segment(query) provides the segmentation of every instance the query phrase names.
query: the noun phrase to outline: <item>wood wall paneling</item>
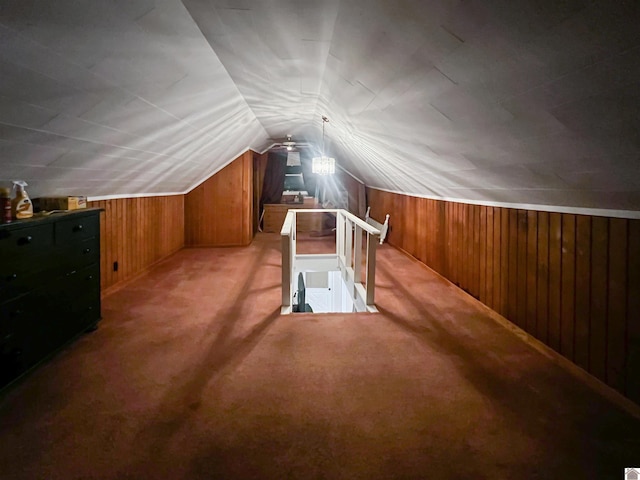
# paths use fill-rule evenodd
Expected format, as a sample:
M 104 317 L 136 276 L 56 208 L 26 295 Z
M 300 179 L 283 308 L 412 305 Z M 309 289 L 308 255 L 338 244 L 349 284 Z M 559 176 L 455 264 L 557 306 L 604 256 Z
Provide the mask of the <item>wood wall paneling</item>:
M 104 293 L 111 289 L 143 272 L 157 262 L 185 246 L 188 235 L 188 245 L 245 245 L 250 243 L 253 233 L 253 152 L 248 151 L 222 170 L 187 195 L 183 195 L 113 199 L 88 202 L 88 207 L 104 209 L 101 215 L 101 286 Z M 115 261 L 119 267 L 114 271 Z
M 469 290 L 472 296 L 479 299 L 479 211 L 480 207 L 476 205 L 470 205 L 470 215 L 469 224 L 471 244 L 470 247 L 470 277 Z
M 538 216 L 536 211 L 527 211 L 527 232 L 526 273 L 526 331 L 535 336 L 537 331 L 537 254 Z
M 433 246 L 435 251 L 436 262 L 434 263 L 436 271 L 444 275 L 446 271 L 446 264 L 447 250 L 446 246 L 447 242 L 446 227 L 446 206 L 444 202 L 438 201 L 437 202 L 433 201 L 435 212 L 434 220 L 436 221 L 436 235 L 434 239 L 435 243 Z
M 589 370 L 590 305 L 591 289 L 590 274 L 591 276 L 591 217 L 583 215 L 578 215 L 576 221 L 576 278 L 575 301 L 575 343 L 574 360 L 576 364 L 586 370 Z
M 469 205 L 461 203 L 459 211 L 459 242 L 458 246 L 459 252 L 458 258 L 459 266 L 459 287 L 468 292 L 469 288 L 469 276 L 470 262 L 468 254 L 469 236 L 468 223 L 469 209 Z
M 640 220 L 630 220 L 628 227 L 628 281 L 627 304 L 627 348 L 626 381 L 625 391 L 631 399 L 640 404 L 640 383 L 638 380 L 640 377 Z
M 560 353 L 561 317 L 562 266 L 562 215 L 552 212 L 549 216 L 549 278 L 548 309 L 548 345 Z
M 502 209 L 501 216 L 501 225 L 500 234 L 502 245 L 500 263 L 501 274 L 500 295 L 501 300 L 500 303 L 498 313 L 508 318 L 509 282 L 509 245 L 510 241 L 509 228 L 510 215 L 509 214 L 509 209 Z
M 493 281 L 494 277 L 493 268 L 493 263 L 494 245 L 493 241 L 494 223 L 495 221 L 493 217 L 494 207 L 487 207 L 486 212 L 487 217 L 486 246 L 486 253 L 485 292 L 485 304 L 494 309 L 493 298 Z
M 479 209 L 479 226 L 478 230 L 479 234 L 479 275 L 478 296 L 479 300 L 486 304 L 487 303 L 486 286 L 486 282 L 487 266 L 486 262 L 487 254 L 487 211 L 487 207 L 481 206 Z
M 625 387 L 625 361 L 627 342 L 626 344 L 627 263 L 627 220 L 623 219 L 613 218 L 609 220 L 609 252 L 607 322 L 607 383 L 615 389 L 623 391 Z
M 595 376 L 635 401 L 640 403 L 640 221 L 581 215 L 529 211 L 405 197 L 369 189 L 368 196 L 373 211 L 388 210 L 392 215 L 393 235 L 389 236 L 391 244 L 403 249 L 425 263 L 517 325 Z
M 248 245 L 253 237 L 253 217 L 252 213 L 253 197 L 253 152 L 247 151 L 220 171 L 190 192 L 185 197 L 184 217 L 186 246 L 231 246 Z
M 518 293 L 518 212 L 514 209 L 509 209 L 508 213 L 509 217 L 509 230 L 508 265 L 508 275 L 509 281 L 507 287 L 508 305 L 507 314 L 507 318 L 511 319 L 516 325 L 520 326 L 518 315 L 518 306 L 517 302 L 518 298 L 517 291 Z
M 501 279 L 501 238 L 500 234 L 501 228 L 501 209 L 497 207 L 493 207 L 493 237 L 492 241 L 493 249 L 493 271 L 492 294 L 493 300 L 491 305 L 488 305 L 494 310 L 499 312 L 501 309 L 501 295 L 500 291 Z
M 101 219 L 101 284 L 103 291 L 108 293 L 109 289 L 138 275 L 160 260 L 180 249 L 184 246 L 184 195 L 174 196 L 116 199 L 88 202 L 89 207 L 102 208 Z M 118 270 L 114 271 L 114 262 L 118 262 Z
M 527 272 L 528 220 L 527 212 L 523 210 L 517 210 L 517 272 L 516 301 L 516 323 L 522 328 L 526 330 L 527 326 Z
M 548 335 L 549 309 L 549 214 L 546 212 L 538 212 L 537 254 L 536 303 L 536 329 L 535 336 L 544 343 L 549 344 Z
M 418 242 L 417 231 L 417 207 L 418 199 L 415 197 L 404 197 L 405 206 L 404 210 L 406 217 L 406 221 L 404 225 L 403 240 L 404 238 L 404 249 L 412 256 L 417 257 L 416 243 Z
M 590 345 L 589 354 L 590 358 L 589 371 L 601 380 L 606 381 L 607 312 L 608 266 L 608 219 L 600 217 L 592 217 L 591 258 L 591 269 L 590 324 Z
M 574 360 L 574 332 L 575 316 L 574 312 L 575 308 L 575 240 L 576 216 L 571 214 L 562 215 L 562 239 L 561 292 L 561 320 L 560 343 L 560 351 L 567 359 Z

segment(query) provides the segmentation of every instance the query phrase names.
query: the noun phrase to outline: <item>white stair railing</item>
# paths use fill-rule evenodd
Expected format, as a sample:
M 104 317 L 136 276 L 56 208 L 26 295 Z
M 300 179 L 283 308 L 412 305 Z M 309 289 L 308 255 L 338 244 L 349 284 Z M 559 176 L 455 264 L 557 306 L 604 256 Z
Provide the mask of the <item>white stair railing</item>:
M 342 273 L 342 277 L 356 304 L 360 306 L 360 311 L 377 312 L 374 304 L 375 294 L 375 281 L 376 251 L 380 234 L 380 230 L 374 227 L 344 209 L 290 209 L 287 214 L 281 230 L 282 262 L 282 313 L 291 313 L 293 306 L 293 299 L 295 272 L 304 270 L 305 265 L 317 265 L 324 262 L 328 265 L 336 266 Z M 326 213 L 336 215 L 336 248 L 335 253 L 327 254 L 297 254 L 296 247 L 296 233 L 297 215 L 311 213 L 317 214 Z M 363 255 L 366 255 L 364 284 L 362 280 L 362 273 Z M 365 252 L 363 254 L 363 232 L 366 236 Z

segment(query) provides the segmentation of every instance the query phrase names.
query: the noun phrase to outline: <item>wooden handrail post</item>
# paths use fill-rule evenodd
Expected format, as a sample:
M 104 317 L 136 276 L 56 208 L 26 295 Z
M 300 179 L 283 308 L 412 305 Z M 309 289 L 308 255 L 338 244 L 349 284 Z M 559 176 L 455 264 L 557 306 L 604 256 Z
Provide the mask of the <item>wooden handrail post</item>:
M 376 255 L 376 250 L 378 242 L 378 235 L 372 234 L 367 234 L 366 281 L 366 306 L 374 306 L 375 288 L 375 277 Z
M 362 281 L 361 277 L 362 271 L 362 253 L 363 249 L 362 242 L 362 228 L 356 224 L 355 235 L 355 240 L 354 245 L 355 249 L 354 254 L 354 279 L 355 283 L 361 283 Z

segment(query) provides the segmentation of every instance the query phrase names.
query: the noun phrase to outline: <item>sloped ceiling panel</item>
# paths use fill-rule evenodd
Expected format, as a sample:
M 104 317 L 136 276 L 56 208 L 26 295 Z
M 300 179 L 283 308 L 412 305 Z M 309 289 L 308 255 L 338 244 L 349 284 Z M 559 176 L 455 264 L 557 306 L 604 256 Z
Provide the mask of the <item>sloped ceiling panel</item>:
M 123 1 L 76 2 L 19 1 L 3 2 L 0 32 L 0 180 L 4 183 L 17 178 L 28 180 L 30 194 L 86 194 L 90 196 L 169 192 L 182 192 L 208 176 L 249 147 L 266 142 L 267 135 L 215 54 L 181 3 L 173 0 L 151 1 Z
M 182 0 L 190 13 L 231 76 L 258 119 L 272 138 L 277 139 L 289 134 L 302 140 L 316 135 L 320 120 L 318 113 L 318 100 L 339 9 L 341 2 L 337 0 L 280 0 L 258 1 Z
M 444 2 L 398 1 L 353 1 L 341 3 L 321 92 L 320 108 L 331 117 L 333 147 L 349 170 L 368 184 L 391 190 L 430 196 L 498 202 L 640 210 L 640 29 L 636 28 L 640 17 L 637 2 L 547 1 L 466 1 Z
M 287 133 L 320 146 L 321 115 L 329 116 L 326 151 L 337 156 L 340 164 L 369 185 L 399 192 L 474 201 L 640 210 L 640 6 L 635 1 L 549 0 L 144 0 L 88 2 L 2 1 L 0 105 L 0 177 L 22 177 L 48 192 L 129 193 L 185 190 L 248 146 L 259 149 Z

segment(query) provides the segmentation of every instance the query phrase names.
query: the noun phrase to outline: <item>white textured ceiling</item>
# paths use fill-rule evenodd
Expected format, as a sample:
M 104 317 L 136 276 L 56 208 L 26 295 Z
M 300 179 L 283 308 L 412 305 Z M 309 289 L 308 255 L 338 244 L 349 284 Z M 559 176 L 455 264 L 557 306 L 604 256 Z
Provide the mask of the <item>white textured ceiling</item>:
M 0 182 L 22 177 L 33 185 L 34 194 L 72 193 L 102 195 L 184 191 L 210 175 L 248 147 L 260 150 L 287 134 L 320 144 L 321 115 L 329 115 L 326 149 L 343 167 L 372 186 L 413 194 L 478 201 L 640 210 L 640 4 L 635 0 L 602 1 L 584 0 L 108 0 L 84 1 L 0 0 Z

